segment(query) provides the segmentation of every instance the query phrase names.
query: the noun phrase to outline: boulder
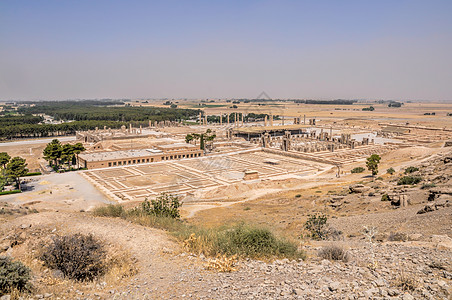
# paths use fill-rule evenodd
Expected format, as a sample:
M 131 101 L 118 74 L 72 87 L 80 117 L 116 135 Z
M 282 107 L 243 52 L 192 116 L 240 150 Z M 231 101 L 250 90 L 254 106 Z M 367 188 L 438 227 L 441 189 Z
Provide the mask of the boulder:
M 452 249 L 452 238 L 451 238 L 446 235 L 432 235 L 431 240 L 435 245 L 437 248 L 441 249 L 448 250 Z
M 349 188 L 350 193 L 364 193 L 370 190 L 370 187 L 365 186 L 361 184 L 356 184 L 354 185 L 350 185 Z
M 423 208 L 416 213 L 418 214 L 422 214 L 434 211 L 436 210 L 436 208 L 434 204 L 430 204 L 425 206 L 423 207 L 425 208 Z

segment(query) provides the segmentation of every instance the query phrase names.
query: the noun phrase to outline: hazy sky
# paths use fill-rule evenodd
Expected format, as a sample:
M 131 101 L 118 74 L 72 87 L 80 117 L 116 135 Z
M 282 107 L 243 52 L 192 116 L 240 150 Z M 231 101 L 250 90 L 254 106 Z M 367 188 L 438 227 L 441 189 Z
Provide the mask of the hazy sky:
M 72 1 L 22 0 L 0 0 L 0 99 L 135 98 L 184 98 L 255 97 L 265 90 L 272 98 L 362 98 L 451 100 L 452 94 L 452 1 L 422 0 L 372 0 L 251 1 L 215 0 L 198 1 L 76 0 Z

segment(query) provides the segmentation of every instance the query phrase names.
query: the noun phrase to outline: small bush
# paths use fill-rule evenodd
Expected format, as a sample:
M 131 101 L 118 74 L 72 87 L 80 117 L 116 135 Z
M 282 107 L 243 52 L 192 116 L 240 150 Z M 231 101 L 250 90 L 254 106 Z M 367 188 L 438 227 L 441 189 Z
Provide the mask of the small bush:
M 310 237 L 316 240 L 320 240 L 325 239 L 327 234 L 326 227 L 327 218 L 325 215 L 321 214 L 316 214 L 312 215 L 309 215 L 309 217 L 304 226 L 310 233 Z
M 437 186 L 433 183 L 425 183 L 427 184 L 423 184 L 421 187 L 421 189 L 427 189 L 432 188 Z
M 397 233 L 391 232 L 387 239 L 389 240 L 387 241 L 402 241 L 402 242 L 407 240 L 408 239 L 406 234 L 402 233 Z
M 297 246 L 291 243 L 281 239 L 277 239 L 273 233 L 267 229 L 242 224 L 223 232 L 219 236 L 218 245 L 221 250 L 221 252 L 227 255 L 232 255 L 236 254 L 249 257 L 270 256 L 281 256 L 286 255 L 293 256 L 297 251 Z
M 384 180 L 383 177 L 377 177 L 375 180 L 383 181 Z
M 106 269 L 106 265 L 104 260 L 105 256 L 105 251 L 102 244 L 91 235 L 74 234 L 76 235 L 62 236 L 55 237 L 52 241 L 44 250 L 41 258 L 46 266 L 51 268 L 60 270 L 66 277 L 79 281 L 90 281 L 105 273 Z
M 422 182 L 422 177 L 418 176 L 406 176 L 402 177 L 398 180 L 397 185 L 413 185 L 419 183 L 421 180 Z
M 108 204 L 110 205 L 100 207 L 96 207 L 93 211 L 94 216 L 114 217 L 122 217 L 125 213 L 125 212 L 124 208 L 120 205 L 116 205 Z
M 242 223 L 231 227 L 212 228 L 208 230 L 192 227 L 185 231 L 180 231 L 173 233 L 180 238 L 184 236 L 184 246 L 187 250 L 206 254 L 212 256 L 225 255 L 229 257 L 236 255 L 243 257 L 259 258 L 270 257 L 304 258 L 304 253 L 297 250 L 297 245 L 294 243 L 274 235 L 271 231 L 266 228 L 258 227 Z
M 350 259 L 350 257 L 347 251 L 343 248 L 338 246 L 333 245 L 331 246 L 326 246 L 321 249 L 318 254 L 318 256 L 324 259 L 333 260 L 340 260 L 344 262 L 348 262 Z
M 393 175 L 395 172 L 394 168 L 391 167 L 387 169 L 387 173 L 391 175 Z
M 352 168 L 351 173 L 361 173 L 365 171 L 365 168 L 361 167 L 357 167 L 353 169 Z
M 150 202 L 146 200 L 142 203 L 141 208 L 143 212 L 157 216 L 164 217 L 168 217 L 176 219 L 180 218 L 179 208 L 182 204 L 177 196 L 172 195 L 164 193 L 163 192 L 160 196 Z M 152 208 L 151 206 L 152 203 Z
M 297 194 L 296 193 L 295 198 L 300 198 L 301 196 L 301 194 Z
M 386 194 L 383 194 L 381 198 L 381 201 L 391 201 L 390 197 Z
M 417 288 L 419 284 L 416 278 L 416 276 L 403 273 L 400 273 L 398 277 L 396 278 L 395 282 L 395 286 L 400 288 L 405 291 L 413 291 Z
M 30 290 L 31 286 L 30 282 L 31 278 L 31 272 L 29 268 L 25 266 L 22 262 L 18 261 L 13 261 L 10 257 L 2 256 L 0 258 L 0 296 L 10 293 L 14 290 L 18 290 L 22 292 Z
M 407 168 L 406 168 L 404 172 L 405 174 L 409 174 L 415 172 L 419 170 L 419 168 L 411 166 Z

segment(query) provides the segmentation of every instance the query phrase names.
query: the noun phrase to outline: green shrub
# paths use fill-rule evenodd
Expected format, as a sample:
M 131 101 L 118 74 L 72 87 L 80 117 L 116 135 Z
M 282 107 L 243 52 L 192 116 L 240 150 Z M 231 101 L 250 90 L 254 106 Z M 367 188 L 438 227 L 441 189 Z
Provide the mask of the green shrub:
M 419 168 L 411 166 L 407 168 L 406 168 L 404 172 L 405 174 L 409 174 L 415 172 L 419 170 Z
M 421 187 L 421 189 L 427 189 L 432 188 L 437 186 L 433 183 L 425 183 L 427 184 L 423 184 Z
M 274 234 L 269 230 L 265 228 L 261 228 L 242 224 L 240 224 L 234 227 L 224 230 L 219 233 L 217 243 L 220 253 L 228 255 L 232 255 L 237 254 L 243 256 L 250 257 L 273 256 L 283 256 L 285 255 L 294 256 L 297 251 L 297 247 L 295 244 L 276 238 Z
M 110 205 L 100 207 L 96 207 L 93 211 L 94 216 L 114 217 L 122 217 L 125 213 L 125 212 L 124 208 L 120 205 L 116 205 L 108 204 Z
M 202 253 L 212 256 L 223 255 L 230 256 L 237 255 L 243 257 L 257 258 L 272 257 L 304 258 L 304 252 L 298 251 L 296 244 L 273 234 L 269 229 L 241 223 L 236 225 L 205 229 L 197 227 L 189 226 L 172 233 L 184 242 L 185 247 L 190 251 Z
M 164 217 L 168 217 L 177 219 L 181 217 L 180 216 L 179 208 L 182 204 L 178 197 L 170 194 L 162 193 L 160 196 L 150 202 L 146 200 L 142 203 L 141 209 L 144 213 L 151 214 L 157 216 Z M 152 203 L 152 208 L 151 206 Z
M 351 173 L 361 173 L 365 171 L 365 168 L 361 167 L 357 167 L 353 169 L 352 168 Z
M 418 176 L 406 176 L 402 177 L 398 180 L 397 185 L 413 185 L 419 183 L 421 180 L 422 182 L 422 177 Z
M 391 175 L 393 175 L 395 172 L 394 168 L 391 167 L 387 169 L 387 173 Z
M 321 249 L 318 253 L 318 256 L 324 259 L 332 260 L 336 260 L 336 261 L 340 260 L 344 262 L 348 262 L 350 260 L 350 256 L 348 252 L 343 248 L 339 246 L 332 245 L 330 246 L 326 246 Z
M 4 195 L 13 194 L 20 193 L 23 191 L 19 190 L 12 190 L 10 191 L 6 191 L 0 192 L 0 195 Z
M 326 226 L 327 218 L 325 215 L 321 214 L 315 214 L 313 215 L 309 215 L 308 219 L 305 224 L 304 227 L 310 232 L 310 236 L 312 239 L 319 240 L 325 239 L 327 234 Z
M 301 194 L 297 194 L 296 193 L 295 198 L 300 198 L 302 195 Z
M 378 177 L 374 180 L 380 180 L 380 181 L 384 180 L 383 177 Z
M 386 194 L 383 194 L 381 198 L 381 201 L 391 201 L 390 197 Z
M 54 237 L 49 245 L 46 246 L 41 256 L 41 258 L 46 266 L 51 268 L 60 270 L 66 277 L 79 281 L 90 281 L 105 273 L 106 269 L 105 256 L 106 253 L 102 244 L 91 235 L 74 234 L 76 235 L 60 236 Z
M 0 256 L 0 296 L 7 294 L 11 292 L 16 289 L 21 292 L 30 290 L 31 286 L 30 282 L 31 278 L 31 272 L 29 268 L 25 266 L 22 262 L 18 261 L 14 261 L 9 257 L 4 256 Z

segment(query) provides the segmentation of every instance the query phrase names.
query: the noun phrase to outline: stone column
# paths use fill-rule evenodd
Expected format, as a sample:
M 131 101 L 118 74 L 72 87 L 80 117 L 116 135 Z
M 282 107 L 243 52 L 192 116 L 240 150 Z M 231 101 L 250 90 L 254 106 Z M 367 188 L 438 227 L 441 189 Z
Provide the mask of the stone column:
M 206 114 L 204 119 L 205 121 L 204 120 L 206 127 L 208 123 L 207 120 L 207 116 Z
M 227 123 L 229 126 L 230 122 L 230 115 L 228 112 L 227 117 Z
M 267 127 L 267 115 L 265 115 L 264 120 L 264 127 Z
M 271 114 L 270 117 L 270 126 L 273 126 L 273 114 Z
M 199 116 L 199 125 L 202 125 L 202 115 L 200 111 Z
M 220 111 L 220 125 L 222 125 L 222 114 Z

